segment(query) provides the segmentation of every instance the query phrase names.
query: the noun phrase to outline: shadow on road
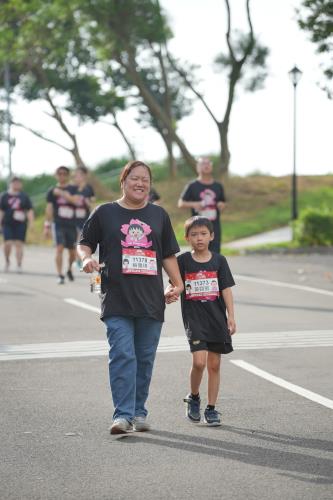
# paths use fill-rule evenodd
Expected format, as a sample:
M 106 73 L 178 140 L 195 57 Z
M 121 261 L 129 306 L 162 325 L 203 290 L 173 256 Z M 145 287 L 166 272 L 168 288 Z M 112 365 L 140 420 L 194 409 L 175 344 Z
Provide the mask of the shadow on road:
M 333 460 L 289 451 L 276 450 L 266 447 L 231 442 L 224 439 L 225 434 L 230 432 L 255 439 L 281 445 L 296 446 L 304 448 L 329 451 L 333 449 L 333 442 L 314 439 L 298 438 L 282 434 L 271 433 L 260 430 L 244 429 L 231 426 L 224 426 L 220 428 L 208 429 L 220 436 L 219 440 L 207 437 L 193 436 L 166 431 L 156 430 L 143 434 L 129 434 L 118 438 L 118 442 L 127 444 L 144 443 L 164 447 L 221 458 L 234 460 L 248 464 L 277 470 L 281 471 L 282 475 L 310 483 L 321 484 L 333 484 L 332 472 L 333 468 Z

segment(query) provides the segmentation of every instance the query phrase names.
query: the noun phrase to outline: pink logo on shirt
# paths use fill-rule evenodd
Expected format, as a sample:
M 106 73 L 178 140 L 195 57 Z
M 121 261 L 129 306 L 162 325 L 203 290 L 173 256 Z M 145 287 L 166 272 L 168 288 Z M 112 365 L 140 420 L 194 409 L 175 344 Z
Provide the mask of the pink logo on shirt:
M 150 226 L 141 221 L 137 219 L 131 219 L 129 224 L 123 224 L 121 228 L 121 232 L 126 235 L 125 241 L 121 241 L 122 246 L 127 247 L 137 247 L 148 248 L 152 246 L 152 241 L 148 241 L 147 237 L 152 231 Z

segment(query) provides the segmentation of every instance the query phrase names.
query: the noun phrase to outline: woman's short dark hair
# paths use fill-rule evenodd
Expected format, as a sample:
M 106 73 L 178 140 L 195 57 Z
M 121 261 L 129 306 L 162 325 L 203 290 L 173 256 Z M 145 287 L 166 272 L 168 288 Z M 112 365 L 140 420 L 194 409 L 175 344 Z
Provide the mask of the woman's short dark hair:
M 205 226 L 209 231 L 211 235 L 214 231 L 213 225 L 211 221 L 205 217 L 199 216 L 193 216 L 185 221 L 184 227 L 185 231 L 185 236 L 187 237 L 189 233 L 190 230 L 194 227 L 200 227 Z
M 134 168 L 141 166 L 146 168 L 149 174 L 150 182 L 152 182 L 152 175 L 150 167 L 142 161 L 138 160 L 134 160 L 129 162 L 128 162 L 124 167 L 120 175 L 120 185 L 122 185 L 128 176 Z

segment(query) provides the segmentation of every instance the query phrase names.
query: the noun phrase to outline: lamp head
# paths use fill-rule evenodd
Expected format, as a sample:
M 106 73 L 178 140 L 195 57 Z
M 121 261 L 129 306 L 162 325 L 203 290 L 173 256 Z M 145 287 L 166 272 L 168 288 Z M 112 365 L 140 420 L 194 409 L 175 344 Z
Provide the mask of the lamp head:
M 292 83 L 296 88 L 296 86 L 300 80 L 300 79 L 302 75 L 302 71 L 295 65 L 289 72 L 289 75 Z

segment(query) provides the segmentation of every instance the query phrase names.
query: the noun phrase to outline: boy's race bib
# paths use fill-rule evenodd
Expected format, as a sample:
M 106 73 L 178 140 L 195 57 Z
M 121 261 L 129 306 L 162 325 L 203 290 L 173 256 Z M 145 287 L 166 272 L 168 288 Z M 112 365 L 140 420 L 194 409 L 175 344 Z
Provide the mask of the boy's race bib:
M 147 250 L 131 248 L 123 248 L 122 253 L 122 274 L 134 274 L 153 275 L 157 275 L 157 269 L 156 252 L 151 250 Z
M 73 219 L 74 215 L 74 210 L 72 207 L 63 205 L 64 206 L 59 206 L 58 211 L 58 216 L 65 219 Z
M 20 210 L 14 210 L 13 215 L 13 219 L 18 222 L 24 222 L 26 220 L 26 216 L 24 211 Z
M 217 271 L 201 271 L 197 273 L 185 273 L 185 298 L 188 300 L 213 301 L 219 296 L 219 287 L 217 275 Z

